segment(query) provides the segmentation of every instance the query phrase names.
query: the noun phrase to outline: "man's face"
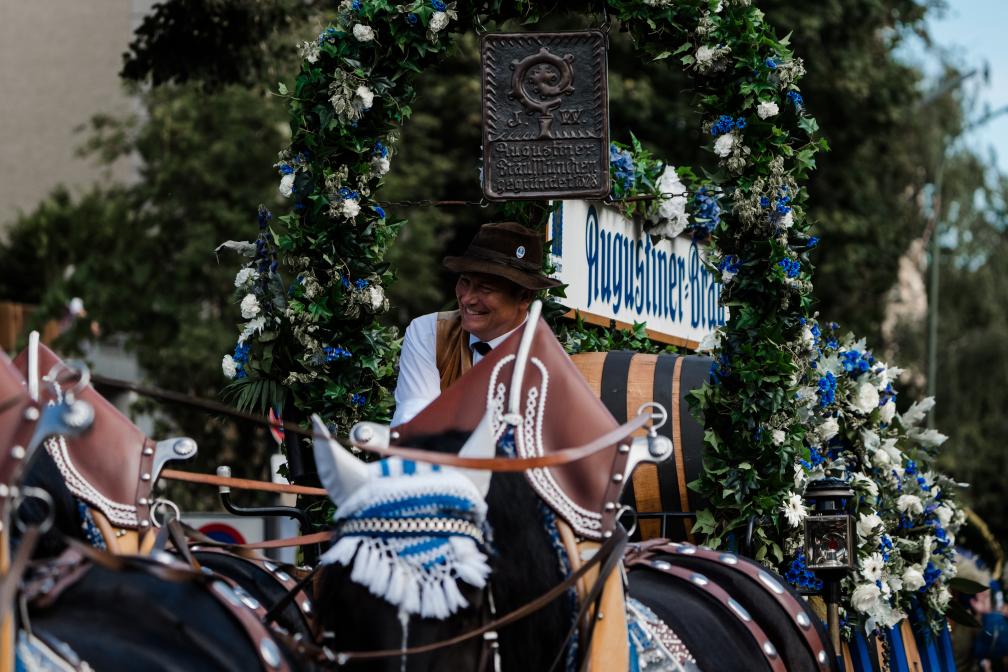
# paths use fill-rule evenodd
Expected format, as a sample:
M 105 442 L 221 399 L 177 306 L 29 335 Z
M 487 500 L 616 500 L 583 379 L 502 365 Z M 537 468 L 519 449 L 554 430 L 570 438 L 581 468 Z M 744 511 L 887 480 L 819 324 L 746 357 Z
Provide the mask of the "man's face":
M 483 341 L 488 341 L 510 331 L 520 325 L 525 318 L 531 299 L 530 295 L 506 279 L 495 276 L 476 273 L 465 273 L 459 277 L 455 289 L 461 314 L 463 329 Z

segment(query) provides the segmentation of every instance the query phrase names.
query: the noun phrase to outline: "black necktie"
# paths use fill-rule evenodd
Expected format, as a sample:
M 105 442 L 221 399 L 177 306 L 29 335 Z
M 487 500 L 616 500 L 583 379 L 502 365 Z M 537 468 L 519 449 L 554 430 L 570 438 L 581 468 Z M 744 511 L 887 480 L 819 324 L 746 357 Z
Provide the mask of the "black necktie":
M 478 341 L 471 344 L 471 348 L 474 352 L 478 353 L 482 356 L 486 356 L 492 349 L 492 347 L 488 342 Z

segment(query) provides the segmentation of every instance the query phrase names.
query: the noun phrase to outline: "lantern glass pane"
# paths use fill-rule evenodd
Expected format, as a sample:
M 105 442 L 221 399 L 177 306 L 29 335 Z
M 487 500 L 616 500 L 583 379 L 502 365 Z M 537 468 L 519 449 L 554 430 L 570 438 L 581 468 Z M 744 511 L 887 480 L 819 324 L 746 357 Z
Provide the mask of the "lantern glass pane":
M 849 515 L 813 516 L 805 518 L 805 545 L 806 563 L 809 569 L 853 569 L 851 544 L 852 540 L 852 530 L 851 519 Z

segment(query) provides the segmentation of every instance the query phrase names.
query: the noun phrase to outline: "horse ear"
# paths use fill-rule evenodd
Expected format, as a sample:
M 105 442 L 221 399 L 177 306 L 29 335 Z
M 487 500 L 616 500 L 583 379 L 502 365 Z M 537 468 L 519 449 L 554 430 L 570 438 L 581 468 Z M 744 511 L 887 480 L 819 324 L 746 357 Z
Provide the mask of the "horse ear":
M 479 424 L 471 434 L 458 453 L 460 457 L 483 458 L 492 458 L 495 454 L 495 443 L 493 433 L 492 410 L 488 410 Z M 459 469 L 463 474 L 473 482 L 482 497 L 486 497 L 489 489 L 492 472 L 486 470 L 466 469 Z
M 318 415 L 313 415 L 312 420 L 314 432 L 313 449 L 318 475 L 330 498 L 338 507 L 354 492 L 369 480 L 368 469 L 364 463 L 348 451 L 332 437 L 324 423 Z

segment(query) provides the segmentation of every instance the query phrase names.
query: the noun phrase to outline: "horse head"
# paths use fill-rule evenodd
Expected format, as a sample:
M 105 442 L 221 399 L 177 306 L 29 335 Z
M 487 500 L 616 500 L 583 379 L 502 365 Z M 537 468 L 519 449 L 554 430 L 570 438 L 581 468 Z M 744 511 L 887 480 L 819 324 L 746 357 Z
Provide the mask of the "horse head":
M 334 440 L 319 416 L 314 416 L 314 452 L 320 478 L 336 508 L 333 545 L 320 559 L 327 566 L 321 577 L 316 602 L 323 628 L 334 631 L 334 645 L 343 650 L 399 649 L 407 645 L 441 640 L 478 624 L 482 611 L 482 595 L 491 570 L 486 552 L 487 536 L 485 496 L 489 487 L 489 474 L 415 462 L 394 457 L 366 464 Z M 408 669 L 474 669 L 479 650 L 479 641 L 471 645 L 407 657 Z M 494 448 L 488 417 L 468 438 L 458 454 L 463 457 L 492 457 Z M 346 619 L 344 608 L 352 604 L 356 609 L 355 619 Z M 391 669 L 399 669 L 399 657 L 384 660 Z
M 163 465 L 169 460 L 188 459 L 196 454 L 196 443 L 189 438 L 177 437 L 161 441 L 151 439 L 97 391 L 86 379 L 79 381 L 74 391 L 75 397 L 88 403 L 94 410 L 94 429 L 85 436 L 60 436 L 47 443 L 47 449 L 70 492 L 102 515 L 110 525 L 98 524 L 110 548 L 118 548 L 113 527 L 144 532 L 150 528 L 149 514 L 152 503 L 152 488 Z M 41 405 L 58 403 L 64 395 L 57 382 L 70 367 L 52 351 L 39 342 L 37 333 L 32 333 L 28 347 L 15 358 L 14 364 L 26 380 L 29 393 Z

